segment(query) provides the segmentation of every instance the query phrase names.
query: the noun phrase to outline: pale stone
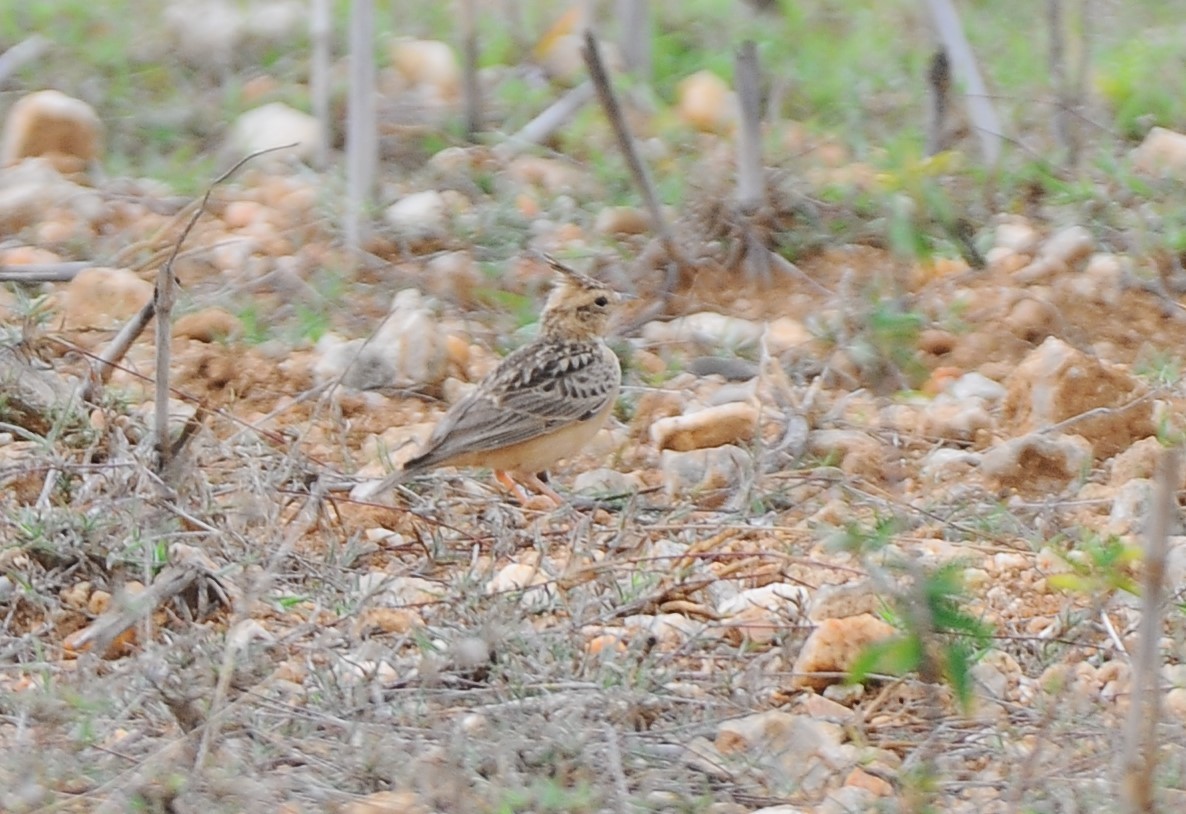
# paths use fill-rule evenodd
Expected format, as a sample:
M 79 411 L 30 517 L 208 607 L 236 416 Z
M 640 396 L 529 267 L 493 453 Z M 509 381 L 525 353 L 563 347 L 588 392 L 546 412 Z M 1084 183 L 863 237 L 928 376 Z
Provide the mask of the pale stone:
M 56 208 L 63 208 L 92 227 L 107 216 L 107 205 L 95 191 L 67 180 L 44 158 L 22 160 L 19 164 L 0 171 L 0 232 L 12 234 L 42 222 L 47 211 Z
M 758 412 L 754 406 L 741 402 L 733 402 L 700 410 L 689 414 L 659 419 L 651 425 L 650 434 L 652 441 L 658 449 L 684 451 L 748 442 L 753 438 L 757 426 Z
M 666 322 L 652 321 L 643 326 L 642 332 L 643 338 L 651 342 L 665 343 L 696 342 L 715 349 L 728 348 L 737 348 L 756 344 L 760 339 L 764 329 L 762 325 L 751 321 L 714 312 L 698 312 Z
M 1124 368 L 1087 355 L 1055 337 L 1049 337 L 1021 361 L 1005 382 L 1008 391 L 1002 406 L 1002 425 L 1013 427 L 1019 434 L 1034 431 L 1078 416 L 1096 408 L 1111 408 L 1106 413 L 1087 417 L 1077 421 L 1064 430 L 1090 438 L 1095 456 L 1107 458 L 1128 447 L 1133 441 L 1153 434 L 1152 407 L 1148 400 L 1138 401 L 1146 388 Z
M 449 220 L 449 210 L 444 195 L 431 189 L 407 195 L 391 205 L 384 211 L 384 219 L 400 238 L 414 242 L 440 239 L 446 236 Z
M 738 104 L 736 95 L 725 81 L 710 71 L 702 70 L 687 77 L 679 82 L 676 89 L 678 115 L 685 123 L 700 131 L 714 133 L 727 133 L 735 127 L 738 119 Z
M 970 372 L 961 376 L 947 388 L 947 392 L 954 398 L 959 400 L 974 399 L 979 399 L 989 404 L 999 402 L 1006 394 L 1006 388 L 1001 384 L 977 372 Z
M 799 688 L 812 688 L 818 691 L 842 679 L 829 676 L 812 675 L 816 673 L 846 673 L 857 657 L 867 646 L 890 638 L 897 634 L 894 627 L 869 613 L 849 617 L 824 619 L 810 635 L 800 651 L 792 670 L 795 675 L 792 679 L 792 686 Z
M 1091 444 L 1081 436 L 1056 434 L 1031 433 L 993 446 L 981 456 L 980 468 L 984 475 L 998 481 L 1001 486 L 1031 491 L 1058 490 L 1087 471 L 1092 459 Z
M 1006 220 L 998 225 L 995 232 L 995 246 L 1016 254 L 1033 254 L 1040 241 L 1040 233 L 1024 219 Z
M 140 278 L 130 270 L 118 268 L 93 267 L 81 270 L 67 286 L 64 295 L 63 310 L 66 323 L 71 329 L 88 328 L 108 329 L 119 325 L 134 315 L 153 298 L 154 284 Z
M 370 340 L 359 339 L 347 341 L 329 332 L 318 341 L 313 369 L 314 378 L 319 382 L 339 380 L 348 387 L 362 390 L 395 387 L 422 389 L 442 385 L 448 372 L 449 357 L 447 345 L 447 336 L 421 293 L 416 289 L 405 289 L 396 295 L 391 311 Z
M 687 451 L 663 450 L 661 461 L 661 466 L 668 494 L 673 498 L 691 497 L 706 506 L 720 507 L 728 504 L 745 478 L 752 472 L 753 462 L 750 456 L 740 448 L 732 444 L 704 449 Z
M 1149 174 L 1186 180 L 1186 134 L 1160 127 L 1153 127 L 1139 146 L 1133 150 L 1130 157 L 1134 168 Z
M 836 463 L 847 474 L 858 475 L 879 478 L 883 475 L 885 462 L 881 442 L 864 432 L 859 430 L 825 429 L 812 431 L 808 439 L 808 452 L 827 461 Z
M 431 89 L 439 101 L 453 101 L 459 97 L 462 77 L 460 66 L 452 47 L 447 43 L 435 40 L 419 40 L 397 39 L 390 45 L 390 57 L 393 66 L 410 87 Z
M 44 90 L 25 95 L 12 106 L 5 121 L 3 143 L 0 149 L 0 164 L 8 166 L 30 157 L 43 157 L 60 173 L 73 173 L 85 170 L 89 164 L 99 158 L 103 147 L 102 125 L 97 113 L 88 103 L 54 90 Z
M 598 234 L 606 236 L 645 234 L 651 229 L 649 219 L 644 211 L 636 207 L 617 206 L 603 208 L 598 212 L 594 225 L 594 231 Z
M 216 342 L 238 337 L 242 332 L 242 326 L 239 319 L 223 308 L 211 307 L 179 317 L 173 327 L 174 337 L 194 339 L 206 343 Z
M 241 156 L 273 148 L 295 145 L 290 148 L 269 153 L 264 158 L 267 165 L 274 167 L 285 158 L 293 157 L 306 162 L 313 160 L 320 149 L 322 136 L 321 129 L 315 117 L 280 102 L 272 102 L 245 112 L 239 116 L 230 128 L 227 143 L 230 150 Z

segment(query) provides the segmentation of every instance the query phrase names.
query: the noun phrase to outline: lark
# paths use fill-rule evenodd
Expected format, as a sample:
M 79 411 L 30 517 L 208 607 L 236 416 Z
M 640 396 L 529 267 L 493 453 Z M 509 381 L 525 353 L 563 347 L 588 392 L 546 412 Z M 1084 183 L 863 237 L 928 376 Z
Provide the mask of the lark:
M 516 480 L 559 504 L 564 500 L 538 477 L 557 461 L 573 456 L 604 426 L 613 409 L 622 380 L 619 361 L 604 339 L 611 317 L 622 298 L 615 290 L 549 257 L 545 258 L 560 276 L 543 309 L 538 337 L 510 354 L 468 394 L 450 408 L 436 426 L 422 450 L 398 471 L 382 480 L 358 485 L 351 496 L 361 499 L 373 497 L 409 477 L 437 467 L 487 467 L 494 470 L 496 479 L 525 504 L 528 497 Z

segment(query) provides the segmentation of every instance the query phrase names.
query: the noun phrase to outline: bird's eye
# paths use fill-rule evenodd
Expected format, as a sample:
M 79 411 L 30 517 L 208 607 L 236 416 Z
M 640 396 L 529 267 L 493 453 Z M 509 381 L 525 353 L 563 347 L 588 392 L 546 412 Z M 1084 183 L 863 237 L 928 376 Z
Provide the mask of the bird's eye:
M 595 304 L 600 307 L 604 307 L 608 305 L 608 298 L 604 296 L 600 296 L 595 300 Z

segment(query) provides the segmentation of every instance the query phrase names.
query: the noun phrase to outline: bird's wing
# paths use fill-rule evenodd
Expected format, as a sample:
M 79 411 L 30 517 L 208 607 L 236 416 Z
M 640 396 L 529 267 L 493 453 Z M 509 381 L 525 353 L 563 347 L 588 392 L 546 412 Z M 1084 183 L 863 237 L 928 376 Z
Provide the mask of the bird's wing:
M 533 343 L 507 356 L 488 379 L 450 410 L 437 427 L 422 454 L 405 464 L 406 471 L 437 465 L 457 455 L 492 451 L 536 438 L 597 415 L 616 395 L 620 381 L 620 370 L 616 357 L 601 343 Z

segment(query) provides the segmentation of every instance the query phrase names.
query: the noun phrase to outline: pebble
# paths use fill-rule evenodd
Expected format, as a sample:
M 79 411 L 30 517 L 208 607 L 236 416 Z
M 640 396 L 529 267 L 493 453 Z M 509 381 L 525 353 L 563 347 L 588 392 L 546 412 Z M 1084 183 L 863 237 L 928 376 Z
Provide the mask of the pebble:
M 961 401 L 971 399 L 979 399 L 989 404 L 994 404 L 1004 398 L 1007 389 L 1001 384 L 977 372 L 970 372 L 963 375 L 950 384 L 947 391 L 953 398 Z
M 27 94 L 13 104 L 5 119 L 2 144 L 0 148 L 0 165 L 10 166 L 26 158 L 37 157 L 45 159 L 61 174 L 81 173 L 93 162 L 100 158 L 103 148 L 103 128 L 97 112 L 88 103 L 51 89 Z
M 1149 514 L 1153 490 L 1153 482 L 1145 478 L 1132 478 L 1118 488 L 1113 499 L 1108 521 L 1109 529 L 1116 534 L 1140 533 Z
M 717 406 L 705 408 L 688 414 L 658 419 L 651 425 L 650 436 L 656 447 L 661 450 L 686 451 L 747 442 L 753 438 L 758 420 L 758 410 L 750 404 L 742 402 L 732 402 Z
M 51 223 L 47 218 L 49 213 L 68 213 L 72 221 L 83 222 L 91 230 L 107 216 L 108 207 L 95 191 L 66 179 L 44 158 L 25 160 L 0 172 L 0 232 L 14 234 L 34 225 Z M 68 230 L 73 234 L 77 223 L 71 223 Z
M 223 308 L 212 307 L 178 317 L 173 327 L 174 337 L 189 338 L 206 343 L 218 342 L 239 337 L 242 333 L 242 325 L 238 318 Z
M 660 344 L 686 342 L 695 342 L 718 352 L 725 347 L 734 349 L 754 345 L 761 339 L 764 328 L 761 324 L 741 318 L 708 311 L 695 313 L 668 321 L 652 321 L 643 326 L 642 335 L 645 340 Z
M 435 40 L 397 39 L 391 43 L 389 51 L 391 63 L 408 87 L 431 93 L 432 101 L 445 102 L 456 100 L 460 94 L 462 76 L 459 63 L 452 47 L 447 43 Z
M 813 430 L 808 437 L 808 450 L 811 454 L 829 461 L 835 460 L 846 474 L 863 476 L 880 479 L 884 473 L 885 462 L 881 442 L 861 430 L 831 429 Z
M 394 387 L 424 389 L 441 385 L 447 376 L 449 363 L 448 336 L 441 327 L 423 295 L 416 289 L 410 288 L 397 292 L 391 310 L 370 340 L 358 339 L 346 341 L 332 333 L 325 334 L 317 343 L 312 371 L 316 382 L 340 380 L 345 386 L 360 390 Z
M 1131 152 L 1130 159 L 1135 170 L 1152 175 L 1186 180 L 1186 134 L 1155 126 L 1148 133 L 1140 145 Z
M 663 450 L 661 458 L 661 468 L 668 496 L 672 498 L 690 498 L 707 507 L 715 508 L 730 505 L 744 479 L 752 472 L 753 462 L 749 454 L 733 444 L 687 451 Z
M 971 441 L 977 438 L 978 434 L 987 433 L 993 426 L 992 420 L 986 409 L 976 400 L 968 400 L 960 401 L 941 395 L 926 406 L 921 417 L 921 431 L 928 436 L 951 441 Z
M 387 207 L 384 213 L 384 220 L 396 233 L 399 238 L 415 243 L 443 239 L 448 233 L 449 211 L 444 195 L 434 190 L 426 190 L 409 194 Z
M 242 113 L 231 125 L 227 139 L 227 150 L 239 156 L 287 145 L 294 144 L 291 148 L 268 153 L 257 160 L 272 169 L 281 167 L 287 159 L 293 157 L 306 162 L 314 160 L 321 146 L 322 132 L 316 118 L 281 102 L 272 102 Z
M 986 451 L 980 458 L 980 470 L 985 476 L 996 480 L 1002 487 L 1034 491 L 1060 489 L 1082 474 L 1092 460 L 1091 444 L 1083 436 L 1073 435 L 1033 433 L 997 444 Z
M 629 495 L 639 491 L 643 485 L 641 481 L 636 475 L 620 472 L 613 468 L 604 467 L 580 472 L 573 481 L 573 488 L 575 492 L 597 496 L 614 496 Z
M 81 270 L 68 285 L 64 293 L 63 314 L 67 325 L 73 329 L 107 329 L 116 327 L 129 319 L 153 298 L 154 284 L 140 278 L 130 270 L 120 268 L 92 267 Z
M 1002 408 L 1001 425 L 1013 427 L 1018 434 L 1039 430 L 1099 407 L 1114 408 L 1129 404 L 1140 396 L 1144 388 L 1125 368 L 1107 363 L 1086 354 L 1055 337 L 1049 337 L 1038 347 L 1028 353 L 1005 381 L 1007 392 Z M 1090 439 L 1096 457 L 1107 458 L 1130 446 L 1135 440 L 1153 435 L 1152 406 L 1147 400 L 1105 414 L 1082 419 L 1066 430 Z
M 736 95 L 725 81 L 711 71 L 701 70 L 681 80 L 676 87 L 677 100 L 676 104 L 677 114 L 684 123 L 699 131 L 720 134 L 729 132 L 735 127 L 738 119 L 738 101 Z
M 792 686 L 798 688 L 811 688 L 821 692 L 828 685 L 838 682 L 839 678 L 813 675 L 817 673 L 845 673 L 865 647 L 896 635 L 895 628 L 870 613 L 863 613 L 855 616 L 824 619 L 811 633 L 798 654 L 793 667 Z
M 617 207 L 605 207 L 598 212 L 594 225 L 594 232 L 604 236 L 631 235 L 644 234 L 651 230 L 649 218 L 644 211 L 635 207 L 619 206 Z

